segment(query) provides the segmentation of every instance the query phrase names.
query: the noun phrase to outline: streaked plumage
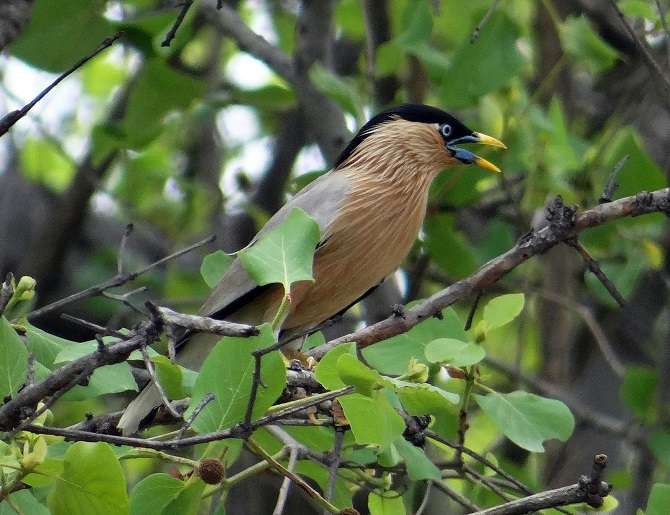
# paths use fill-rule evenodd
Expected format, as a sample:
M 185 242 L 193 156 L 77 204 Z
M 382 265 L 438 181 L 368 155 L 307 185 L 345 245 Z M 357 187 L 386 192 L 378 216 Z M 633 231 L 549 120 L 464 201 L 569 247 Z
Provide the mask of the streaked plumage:
M 398 268 L 408 253 L 423 223 L 431 181 L 444 169 L 454 165 L 473 162 L 490 169 L 496 169 L 493 165 L 469 152 L 449 145 L 453 143 L 479 142 L 502 146 L 498 141 L 470 130 L 450 115 L 436 108 L 418 105 L 405 105 L 376 115 L 358 133 L 344 151 L 333 169 L 308 185 L 271 218 L 251 243 L 282 222 L 294 207 L 300 207 L 313 217 L 320 227 L 321 239 L 314 258 L 314 281 L 294 284 L 291 290 L 291 308 L 281 327 L 284 332 L 293 334 L 306 331 L 331 317 L 353 303 Z M 284 295 L 281 285 L 257 286 L 236 259 L 201 308 L 199 314 L 257 325 L 272 320 Z M 148 388 L 130 405 L 119 424 L 125 433 L 135 432 L 138 424 L 159 402 L 157 394 Z M 210 335 L 196 335 L 191 337 L 180 356 L 180 361 L 190 368 L 198 368 L 217 338 Z

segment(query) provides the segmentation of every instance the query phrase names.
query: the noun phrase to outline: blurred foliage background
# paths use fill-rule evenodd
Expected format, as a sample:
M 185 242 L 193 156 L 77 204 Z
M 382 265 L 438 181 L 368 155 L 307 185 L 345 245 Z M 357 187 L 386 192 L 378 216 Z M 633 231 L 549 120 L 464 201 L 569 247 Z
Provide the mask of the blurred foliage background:
M 555 195 L 581 207 L 595 205 L 613 168 L 627 157 L 617 177 L 617 197 L 665 187 L 670 163 L 670 118 L 667 99 L 610 2 L 594 0 L 410 0 L 228 1 L 247 24 L 279 49 L 295 71 L 291 77 L 235 45 L 211 2 L 196 2 L 168 48 L 161 45 L 179 9 L 162 0 L 7 0 L 0 25 L 0 107 L 7 112 L 24 104 L 55 77 L 116 31 L 123 31 L 121 42 L 94 59 L 56 89 L 0 141 L 0 272 L 31 275 L 38 283 L 38 306 L 115 275 L 118 245 L 127 223 L 136 225 L 125 256 L 130 270 L 214 232 L 218 238 L 210 249 L 180 259 L 135 282 L 149 287 L 147 297 L 184 311 L 195 310 L 209 290 L 199 272 L 203 254 L 218 249 L 237 251 L 290 195 L 330 166 L 350 135 L 377 110 L 406 101 L 436 105 L 455 114 L 469 126 L 504 140 L 510 150 L 488 156 L 505 171 L 500 177 L 469 167 L 457 168 L 436 180 L 424 229 L 404 267 L 371 297 L 326 331 L 327 338 L 348 332 L 362 320 L 372 322 L 390 314 L 390 305 L 420 299 L 475 271 L 479 265 L 507 249 L 543 216 L 544 204 Z M 549 445 L 544 455 L 530 455 L 503 438 L 481 413 L 473 413 L 468 444 L 481 451 L 489 451 L 536 488 L 567 484 L 589 469 L 595 451 L 610 455 L 611 479 L 624 514 L 644 506 L 653 482 L 667 480 L 670 464 L 670 339 L 667 253 L 670 241 L 664 216 L 653 215 L 611 223 L 585 233 L 581 240 L 625 296 L 626 306 L 619 309 L 572 248 L 561 247 L 516 269 L 484 296 L 510 292 L 526 293 L 525 308 L 515 322 L 487 337 L 486 351 L 499 365 L 486 370 L 501 389 L 532 388 L 523 378 L 534 377 L 547 396 L 559 392 L 575 414 L 578 424 L 569 442 Z M 666 72 L 670 61 L 670 40 L 665 0 L 621 0 L 617 5 Z M 67 312 L 107 326 L 130 327 L 137 315 L 111 299 L 97 298 L 68 307 Z M 126 396 L 61 400 L 55 422 L 64 425 L 126 404 Z M 228 500 L 230 513 L 269 513 L 277 490 L 244 483 Z M 55 315 L 35 321 L 36 326 L 71 340 L 88 340 L 92 335 Z M 455 308 L 465 320 L 469 304 Z M 436 491 L 431 504 L 447 503 Z

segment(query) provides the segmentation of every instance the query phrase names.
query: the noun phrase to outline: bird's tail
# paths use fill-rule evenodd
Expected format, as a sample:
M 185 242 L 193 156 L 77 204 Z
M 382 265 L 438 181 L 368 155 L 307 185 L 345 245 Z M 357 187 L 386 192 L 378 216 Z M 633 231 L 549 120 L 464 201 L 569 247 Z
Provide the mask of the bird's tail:
M 117 425 L 118 428 L 124 436 L 130 435 L 138 431 L 141 421 L 149 415 L 153 409 L 160 405 L 161 401 L 160 395 L 155 385 L 151 384 L 142 390 L 138 396 L 128 405 L 121 417 Z

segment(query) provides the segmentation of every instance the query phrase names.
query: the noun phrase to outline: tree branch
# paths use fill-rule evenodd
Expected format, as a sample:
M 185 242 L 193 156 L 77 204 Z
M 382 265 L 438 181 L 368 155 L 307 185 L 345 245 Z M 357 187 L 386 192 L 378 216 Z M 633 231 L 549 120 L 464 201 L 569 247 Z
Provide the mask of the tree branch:
M 7 113 L 4 117 L 0 119 L 0 137 L 7 133 L 11 127 L 21 119 L 26 116 L 28 112 L 52 90 L 61 82 L 70 75 L 104 50 L 112 45 L 122 36 L 122 32 L 118 32 L 111 37 L 104 39 L 93 52 L 86 56 L 60 75 L 31 101 L 20 109 Z
M 670 213 L 670 187 L 651 192 L 644 192 L 594 207 L 581 213 L 576 213 L 570 208 L 560 203 L 559 219 L 553 220 L 542 228 L 533 230 L 519 241 L 514 247 L 503 254 L 491 260 L 470 276 L 454 283 L 405 312 L 405 317 L 390 316 L 385 320 L 334 340 L 310 350 L 307 354 L 318 359 L 330 350 L 343 343 L 356 342 L 360 349 L 380 341 L 405 332 L 424 320 L 437 315 L 445 308 L 496 282 L 512 270 L 532 257 L 545 252 L 561 242 L 571 239 L 586 229 L 608 223 L 621 218 L 656 212 Z

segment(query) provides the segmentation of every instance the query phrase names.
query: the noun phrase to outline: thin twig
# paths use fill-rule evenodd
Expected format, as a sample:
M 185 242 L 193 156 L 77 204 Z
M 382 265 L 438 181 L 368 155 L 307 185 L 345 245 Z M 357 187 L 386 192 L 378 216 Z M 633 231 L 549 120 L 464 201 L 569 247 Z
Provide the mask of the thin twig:
M 173 406 L 167 396 L 156 375 L 154 365 L 146 349 L 146 346 L 141 346 L 140 351 L 143 357 L 146 369 L 150 377 L 150 381 L 157 390 L 163 405 L 173 417 L 180 420 L 181 415 Z
M 416 511 L 415 515 L 422 515 L 428 505 L 433 484 L 433 480 L 427 480 L 426 483 L 426 487 L 423 498 L 421 503 Z
M 648 69 L 657 80 L 652 82 L 662 85 L 662 94 L 660 95 L 666 106 L 670 107 L 670 81 L 659 64 L 654 57 L 647 45 L 638 35 L 628 21 L 615 0 L 609 0 L 609 4 L 614 9 L 625 28 L 633 40 L 641 55 Z
M 285 476 L 280 489 L 275 507 L 273 511 L 273 515 L 282 515 L 284 510 L 291 484 L 291 479 L 289 476 Z M 297 448 L 294 447 L 289 450 L 289 460 L 287 466 L 287 470 L 292 473 L 294 472 L 298 457 L 299 452 Z
M 187 13 L 193 4 L 193 0 L 184 0 L 180 5 L 180 10 L 172 26 L 161 43 L 161 47 L 169 47 L 173 39 L 174 39 L 179 28 L 183 22 Z
M 479 303 L 481 299 L 483 292 L 482 290 L 478 290 L 474 301 L 469 312 L 466 322 L 464 326 L 464 330 L 467 331 L 471 329 L 474 317 L 478 308 Z
M 10 273 L 8 273 L 5 280 L 0 287 L 0 315 L 2 315 L 6 308 L 14 293 L 14 289 L 12 285 L 13 279 L 13 275 Z
M 120 339 L 124 339 L 128 338 L 128 335 L 125 335 L 117 331 L 111 330 L 105 327 L 83 319 L 70 315 L 66 313 L 62 313 L 59 317 L 63 319 L 90 330 L 98 334 L 112 336 Z
M 618 303 L 620 307 L 625 307 L 625 300 L 614 284 L 604 272 L 597 261 L 580 242 L 577 238 L 564 241 L 567 245 L 575 249 L 580 255 L 589 269 L 598 279 L 610 294 L 614 300 Z
M 470 38 L 470 43 L 473 44 L 477 41 L 483 28 L 489 20 L 496 8 L 500 0 L 493 0 L 490 5 L 483 17 L 473 31 Z
M 342 447 L 345 433 L 344 428 L 338 426 L 335 429 L 335 438 L 333 450 L 329 455 L 329 461 L 330 459 L 328 481 L 325 493 L 325 497 L 327 501 L 332 501 L 335 489 L 335 485 L 337 477 L 337 471 L 340 464 Z M 326 511 L 323 515 L 327 515 Z
M 462 495 L 448 487 L 444 483 L 439 481 L 435 481 L 434 486 L 446 495 L 459 504 L 471 512 L 478 512 L 481 508 Z
M 199 332 L 206 332 L 223 336 L 254 336 L 259 334 L 258 328 L 252 326 L 219 320 L 207 317 L 178 313 L 166 307 L 156 307 L 157 314 L 165 324 L 171 326 L 176 326 Z
M 33 320 L 71 303 L 98 295 L 105 291 L 122 285 L 134 280 L 138 277 L 155 268 L 165 263 L 212 242 L 215 238 L 214 234 L 205 239 L 158 260 L 134 272 L 118 274 L 107 280 L 66 297 L 53 302 L 31 312 L 27 316 L 28 320 Z
M 20 109 L 9 112 L 0 120 L 0 137 L 7 133 L 10 128 L 21 119 L 41 100 L 54 88 L 67 77 L 114 43 L 122 36 L 123 32 L 118 32 L 111 37 L 104 39 L 92 53 L 83 58 L 70 68 L 57 77 L 51 84 L 44 89 L 32 100 Z
M 335 506 L 322 497 L 319 493 L 300 477 L 291 471 L 288 470 L 270 455 L 262 449 L 262 447 L 254 442 L 251 438 L 247 440 L 247 444 L 251 450 L 262 457 L 269 462 L 272 468 L 295 483 L 307 496 L 314 504 L 332 514 L 339 514 L 340 510 Z
M 131 234 L 134 229 L 134 225 L 131 223 L 127 224 L 122 237 L 119 247 L 117 258 L 117 275 L 122 275 L 124 268 L 123 264 L 126 250 L 127 242 Z
M 462 453 L 466 454 L 498 474 L 512 484 L 522 492 L 530 495 L 533 493 L 531 489 L 483 456 L 468 448 L 459 446 L 450 442 L 432 431 L 426 431 L 425 435 L 429 438 L 449 447 L 456 450 L 460 449 Z
M 176 439 L 178 440 L 182 439 L 184 435 L 192 425 L 196 419 L 206 406 L 215 399 L 215 395 L 210 392 L 205 395 L 200 401 L 196 407 L 193 411 L 188 419 L 182 427 L 177 434 Z
M 611 202 L 615 193 L 619 186 L 617 182 L 617 178 L 619 173 L 630 157 L 631 155 L 627 154 L 617 162 L 609 176 L 600 198 L 598 199 L 598 203 L 601 204 Z

